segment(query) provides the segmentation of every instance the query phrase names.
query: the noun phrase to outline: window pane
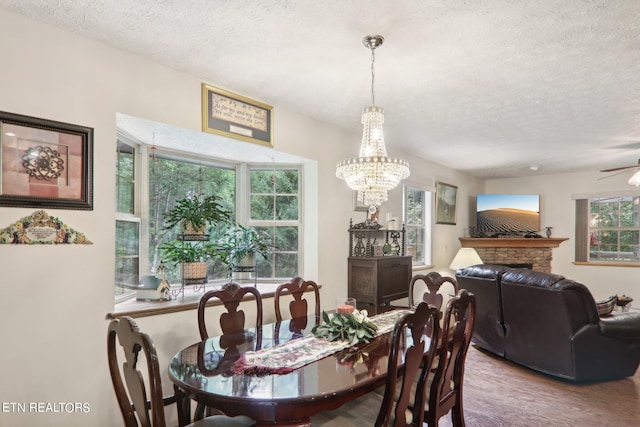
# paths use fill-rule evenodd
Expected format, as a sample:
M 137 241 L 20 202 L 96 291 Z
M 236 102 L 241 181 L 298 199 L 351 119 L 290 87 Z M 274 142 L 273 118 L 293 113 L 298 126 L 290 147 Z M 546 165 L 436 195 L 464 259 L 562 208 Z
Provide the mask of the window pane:
M 298 254 L 282 253 L 275 253 L 275 277 L 287 278 L 296 276 L 297 274 Z
M 140 278 L 139 271 L 139 223 L 135 222 L 116 220 L 116 255 L 115 274 L 116 286 L 115 293 L 119 295 L 136 289 L 139 283 Z
M 275 227 L 275 243 L 278 251 L 298 251 L 298 227 Z
M 276 220 L 298 220 L 298 196 L 276 196 Z
M 272 176 L 274 175 L 273 171 L 263 170 L 251 170 L 250 175 L 250 180 L 251 192 L 254 193 L 273 194 L 273 189 Z
M 418 191 L 411 189 L 407 189 L 407 212 L 405 222 L 408 224 L 421 225 L 424 217 L 423 211 L 424 203 L 424 191 Z
M 134 187 L 135 189 L 134 175 L 135 171 L 134 166 L 134 157 L 135 151 L 134 147 L 125 144 L 118 140 L 117 145 L 116 185 L 116 211 L 121 213 L 134 214 Z
M 296 170 L 281 170 L 275 172 L 276 182 L 276 193 L 283 194 L 298 194 L 298 180 L 299 172 Z
M 418 227 L 410 226 L 406 228 L 406 235 L 407 255 L 414 257 L 414 262 L 424 262 L 424 229 Z
M 259 196 L 253 195 L 251 198 L 251 211 L 250 216 L 252 220 L 273 220 L 274 206 L 274 197 L 271 195 L 263 196 Z

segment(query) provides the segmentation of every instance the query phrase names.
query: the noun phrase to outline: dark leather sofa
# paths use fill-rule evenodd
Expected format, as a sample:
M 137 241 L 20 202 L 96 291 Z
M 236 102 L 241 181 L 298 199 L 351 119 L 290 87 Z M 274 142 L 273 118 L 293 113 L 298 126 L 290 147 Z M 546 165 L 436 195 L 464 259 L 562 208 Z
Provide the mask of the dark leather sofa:
M 512 268 L 496 265 L 482 264 L 458 270 L 456 276 L 459 287 L 474 293 L 476 297 L 476 319 L 472 341 L 478 346 L 514 362 L 541 372 L 577 382 L 588 382 L 619 379 L 634 375 L 640 362 L 640 312 L 615 313 L 609 316 L 599 317 L 594 299 L 588 289 L 584 285 L 557 275 L 521 268 Z

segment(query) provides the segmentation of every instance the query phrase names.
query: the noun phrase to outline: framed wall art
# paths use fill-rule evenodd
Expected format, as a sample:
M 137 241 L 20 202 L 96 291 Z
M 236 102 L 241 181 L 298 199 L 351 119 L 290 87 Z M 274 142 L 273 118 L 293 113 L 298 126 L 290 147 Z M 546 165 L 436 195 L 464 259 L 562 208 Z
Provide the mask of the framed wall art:
M 0 206 L 93 210 L 92 156 L 93 152 L 93 128 L 92 128 L 0 111 Z
M 225 90 L 202 83 L 202 107 L 203 131 L 209 132 L 250 142 L 273 147 L 273 107 L 268 105 Z
M 436 211 L 436 224 L 447 224 L 456 225 L 456 218 L 457 186 L 440 182 L 436 182 L 436 203 L 435 207 Z
M 360 201 L 358 198 L 358 191 L 354 190 L 353 191 L 353 210 L 356 211 L 368 211 L 369 207 L 368 205 L 364 204 L 364 202 Z

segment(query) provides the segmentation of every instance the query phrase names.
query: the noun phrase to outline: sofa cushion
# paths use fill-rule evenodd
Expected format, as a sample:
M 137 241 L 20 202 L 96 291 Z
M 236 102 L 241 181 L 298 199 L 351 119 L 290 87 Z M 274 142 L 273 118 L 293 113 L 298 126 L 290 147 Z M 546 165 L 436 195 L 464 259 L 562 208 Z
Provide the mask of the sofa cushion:
M 606 336 L 614 338 L 627 339 L 640 339 L 640 312 L 623 312 L 621 313 L 615 313 L 614 315 L 601 318 L 599 324 L 601 333 Z

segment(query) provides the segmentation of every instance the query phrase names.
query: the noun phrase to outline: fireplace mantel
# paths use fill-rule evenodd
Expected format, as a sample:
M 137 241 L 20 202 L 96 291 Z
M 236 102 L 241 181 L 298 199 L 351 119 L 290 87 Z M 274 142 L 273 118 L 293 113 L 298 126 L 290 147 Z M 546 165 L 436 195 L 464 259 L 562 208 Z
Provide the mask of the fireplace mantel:
M 465 238 L 461 237 L 460 240 L 462 247 L 482 248 L 505 247 L 538 248 L 555 248 L 568 239 L 569 238 Z
M 506 265 L 517 264 L 530 264 L 534 270 L 543 271 L 551 274 L 552 249 L 557 247 L 569 238 L 459 238 L 462 247 L 475 248 L 483 262 L 487 264 L 502 264 Z

